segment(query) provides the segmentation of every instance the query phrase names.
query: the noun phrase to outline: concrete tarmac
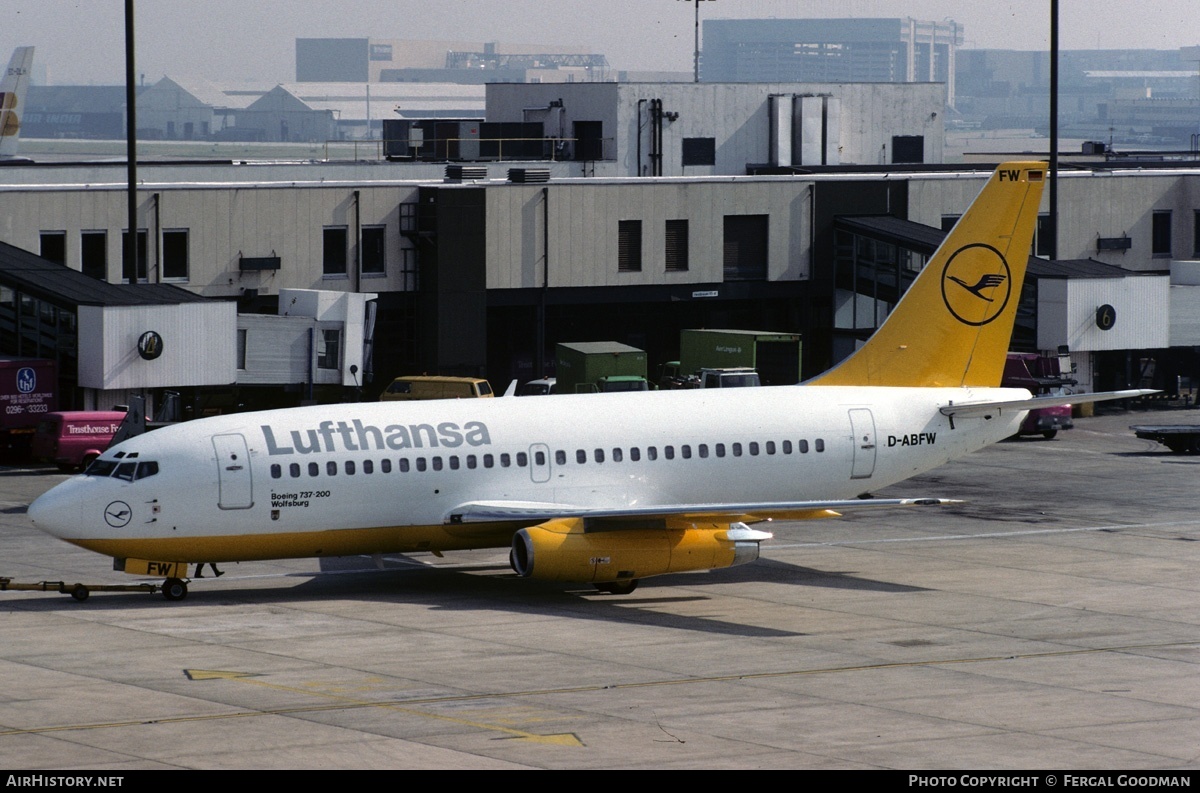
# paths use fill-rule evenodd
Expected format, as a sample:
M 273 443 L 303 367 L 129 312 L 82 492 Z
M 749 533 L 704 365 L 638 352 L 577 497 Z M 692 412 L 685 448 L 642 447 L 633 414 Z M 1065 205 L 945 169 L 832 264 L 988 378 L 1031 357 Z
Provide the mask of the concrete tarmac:
M 884 511 L 835 520 L 771 524 L 775 534 L 757 563 L 727 570 L 648 579 L 628 597 L 514 578 L 504 550 L 373 559 L 299 560 L 224 565 L 224 577 L 193 580 L 188 598 L 175 604 L 152 594 L 96 592 L 84 603 L 55 592 L 0 592 L 0 768 L 37 770 L 89 769 L 112 775 L 139 769 L 760 769 L 1196 769 L 1200 764 L 1200 456 L 1177 456 L 1127 430 L 1131 423 L 1200 423 L 1200 411 L 1141 411 L 1086 417 L 1056 439 L 1007 441 L 874 495 L 963 498 L 961 506 Z M 0 469 L 0 577 L 122 585 L 139 580 L 110 570 L 108 560 L 36 532 L 24 512 L 31 499 L 64 477 L 49 468 Z

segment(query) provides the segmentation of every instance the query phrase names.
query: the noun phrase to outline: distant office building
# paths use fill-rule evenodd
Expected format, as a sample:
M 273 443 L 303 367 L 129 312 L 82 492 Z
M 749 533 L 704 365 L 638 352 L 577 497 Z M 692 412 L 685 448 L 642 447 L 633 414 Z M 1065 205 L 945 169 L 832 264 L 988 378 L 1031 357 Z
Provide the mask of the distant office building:
M 342 38 L 336 39 L 296 39 L 296 82 L 433 82 L 479 84 L 495 82 L 593 82 L 613 79 L 605 56 L 576 47 L 556 45 L 521 45 L 459 41 L 419 41 L 394 39 Z
M 1172 50 L 1078 50 L 1059 53 L 1059 130 L 1065 137 L 1080 137 L 1126 145 L 1174 143 L 1178 147 L 1190 146 L 1192 135 L 1200 131 L 1197 112 L 1197 65 L 1200 60 L 1200 47 L 1188 47 Z M 957 59 L 957 109 L 972 128 L 994 129 L 1031 128 L 1044 133 L 1048 128 L 1050 58 L 1048 52 L 1005 50 L 961 50 Z
M 907 18 L 884 18 L 876 19 L 804 19 L 704 20 L 700 75 L 703 82 L 941 82 L 947 84 L 947 105 L 954 106 L 955 54 L 963 39 L 962 26 L 952 21 L 930 22 Z

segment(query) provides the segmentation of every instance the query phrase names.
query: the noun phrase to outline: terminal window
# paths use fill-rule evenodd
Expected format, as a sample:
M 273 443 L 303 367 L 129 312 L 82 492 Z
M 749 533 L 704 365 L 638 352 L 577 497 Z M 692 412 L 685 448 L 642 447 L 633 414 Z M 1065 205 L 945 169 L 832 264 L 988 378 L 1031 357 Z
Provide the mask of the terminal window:
M 665 233 L 665 269 L 669 272 L 687 271 L 689 267 L 688 252 L 688 221 L 684 219 L 666 220 Z
M 66 231 L 54 231 L 52 232 L 41 232 L 40 239 L 40 257 L 59 264 L 66 265 Z
M 682 143 L 682 166 L 710 166 L 715 165 L 715 138 L 683 138 Z
M 147 257 L 148 233 L 146 229 L 138 229 L 136 235 L 136 261 L 131 265 L 129 251 L 129 230 L 122 231 L 122 278 L 130 283 L 147 282 Z
M 642 270 L 642 229 L 640 220 L 624 220 L 619 222 L 618 259 L 618 272 L 637 272 Z
M 1154 211 L 1152 217 L 1152 255 L 1166 257 L 1172 255 L 1171 234 L 1171 210 Z
M 81 236 L 81 271 L 86 275 L 102 281 L 107 279 L 107 232 L 102 231 L 82 231 Z
M 317 368 L 335 370 L 339 368 L 340 362 L 340 329 L 320 329 L 316 337 L 317 345 Z
M 362 230 L 362 273 L 367 274 L 384 274 L 386 270 L 385 239 L 386 226 L 365 226 Z
M 323 275 L 330 276 L 347 275 L 347 260 L 348 228 L 343 226 L 325 227 L 323 231 Z
M 162 266 L 163 279 L 181 281 L 187 280 L 189 276 L 188 247 L 188 229 L 168 229 L 163 231 Z

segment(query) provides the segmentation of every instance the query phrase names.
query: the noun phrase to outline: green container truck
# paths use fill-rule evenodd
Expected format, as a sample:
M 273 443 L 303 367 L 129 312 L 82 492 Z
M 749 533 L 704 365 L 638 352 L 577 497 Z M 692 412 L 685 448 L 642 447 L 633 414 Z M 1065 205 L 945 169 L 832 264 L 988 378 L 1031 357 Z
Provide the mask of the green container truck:
M 643 350 L 617 342 L 577 342 L 558 344 L 556 348 L 557 365 L 556 372 L 556 393 L 588 393 L 618 391 L 649 391 L 647 376 L 647 357 Z
M 763 385 L 788 385 L 800 382 L 801 360 L 801 338 L 799 334 L 735 329 L 691 329 L 681 331 L 681 343 L 679 372 L 684 375 L 692 375 L 703 369 L 735 369 L 748 368 L 757 371 Z

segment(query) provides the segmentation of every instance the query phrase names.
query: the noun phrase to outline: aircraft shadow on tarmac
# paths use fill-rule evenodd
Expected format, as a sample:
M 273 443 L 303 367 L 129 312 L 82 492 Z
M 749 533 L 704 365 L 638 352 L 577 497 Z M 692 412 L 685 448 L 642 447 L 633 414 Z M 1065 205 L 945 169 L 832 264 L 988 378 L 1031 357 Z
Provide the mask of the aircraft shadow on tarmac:
M 600 621 L 616 620 L 654 626 L 736 636 L 763 638 L 804 636 L 802 632 L 776 629 L 718 619 L 652 611 L 652 607 L 707 601 L 712 598 L 693 589 L 698 585 L 775 584 L 870 591 L 886 594 L 908 594 L 927 589 L 862 578 L 846 572 L 821 571 L 774 560 L 762 560 L 743 567 L 648 579 L 632 595 L 607 595 L 587 585 L 517 579 L 504 563 L 435 568 L 400 556 L 381 559 L 382 570 L 369 557 L 321 558 L 321 573 L 292 572 L 280 578 L 307 578 L 300 585 L 271 588 L 237 586 L 237 566 L 228 564 L 219 588 L 205 586 L 209 579 L 193 579 L 187 600 L 175 603 L 163 603 L 161 595 L 142 593 L 97 593 L 82 605 L 52 591 L 42 597 L 13 600 L 12 605 L 23 611 L 54 611 L 70 608 L 118 611 L 147 608 L 179 609 L 192 605 L 237 607 L 258 604 L 284 604 L 324 598 L 423 604 L 434 610 L 503 610 L 509 612 L 549 613 Z

